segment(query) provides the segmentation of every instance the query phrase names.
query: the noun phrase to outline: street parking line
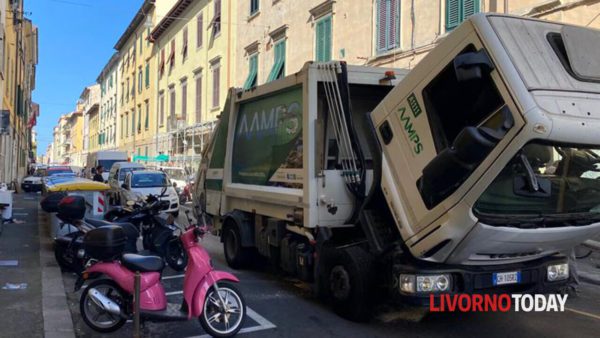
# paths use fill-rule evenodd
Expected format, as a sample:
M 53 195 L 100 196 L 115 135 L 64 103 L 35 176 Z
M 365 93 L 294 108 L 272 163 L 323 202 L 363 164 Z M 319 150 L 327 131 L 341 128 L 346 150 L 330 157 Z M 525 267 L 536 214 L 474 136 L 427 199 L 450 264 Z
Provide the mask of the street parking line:
M 237 333 L 239 334 L 248 333 L 276 328 L 276 325 L 272 323 L 257 313 L 249 307 L 246 307 L 247 312 L 247 316 L 259 324 L 260 325 L 243 328 Z M 188 337 L 186 338 L 210 338 L 211 336 L 205 333 L 204 335 Z
M 166 294 L 165 292 L 166 296 L 176 295 L 183 294 L 183 291 L 175 291 L 171 292 L 166 292 Z
M 565 307 L 565 309 L 574 313 L 576 313 L 585 316 L 600 320 L 600 316 L 595 314 L 593 314 L 583 311 L 577 310 L 570 308 Z

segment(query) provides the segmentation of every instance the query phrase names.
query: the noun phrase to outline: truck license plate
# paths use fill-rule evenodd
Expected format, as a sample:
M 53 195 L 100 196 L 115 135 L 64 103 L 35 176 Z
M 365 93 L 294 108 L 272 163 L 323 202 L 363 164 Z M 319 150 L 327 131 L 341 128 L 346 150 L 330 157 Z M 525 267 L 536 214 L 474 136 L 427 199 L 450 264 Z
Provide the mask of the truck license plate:
M 493 273 L 493 285 L 515 284 L 520 282 L 521 280 L 521 275 L 520 271 L 513 271 L 515 272 Z

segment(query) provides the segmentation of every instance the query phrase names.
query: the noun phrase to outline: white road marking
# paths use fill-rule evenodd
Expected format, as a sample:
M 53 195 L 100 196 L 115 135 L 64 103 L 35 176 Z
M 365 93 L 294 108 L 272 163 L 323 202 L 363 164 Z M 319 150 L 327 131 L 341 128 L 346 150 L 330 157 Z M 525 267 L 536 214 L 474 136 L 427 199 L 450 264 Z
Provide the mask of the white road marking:
M 28 213 L 13 213 L 13 215 L 20 216 L 26 216 L 30 214 Z
M 590 313 L 583 311 L 577 310 L 570 308 L 565 308 L 565 309 L 574 313 L 576 313 L 585 316 L 600 320 L 600 316 L 595 314 Z
M 165 292 L 166 296 L 176 295 L 183 294 L 183 291 L 175 291 L 171 292 L 166 292 L 166 294 Z
M 27 200 L 36 200 L 36 198 L 34 197 L 25 197 L 22 199 Z
M 247 316 L 259 324 L 260 325 L 243 328 L 237 333 L 239 334 L 248 333 L 276 328 L 276 325 L 275 325 L 257 313 L 249 307 L 246 307 L 247 312 Z M 188 337 L 189 338 L 211 338 L 211 336 L 205 333 L 204 335 Z
M 26 208 L 20 207 L 14 207 L 11 209 L 16 210 L 23 210 Z
M 162 277 L 162 280 L 175 279 L 179 278 L 183 278 L 185 275 L 183 274 L 179 274 L 181 275 L 176 275 L 166 276 Z

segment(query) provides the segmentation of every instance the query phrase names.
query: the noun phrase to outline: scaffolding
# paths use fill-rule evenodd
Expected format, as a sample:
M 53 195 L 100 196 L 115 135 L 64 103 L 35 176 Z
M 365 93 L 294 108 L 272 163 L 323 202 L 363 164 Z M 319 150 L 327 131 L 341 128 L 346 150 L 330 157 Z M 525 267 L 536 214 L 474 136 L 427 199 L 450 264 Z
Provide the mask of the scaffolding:
M 173 129 L 165 133 L 156 135 L 156 155 L 168 155 L 169 159 L 167 162 L 155 163 L 158 165 L 184 168 L 189 173 L 195 173 L 199 167 L 202 151 L 210 139 L 210 135 L 216 125 L 216 121 L 205 122 L 187 126 L 184 121 L 179 119 Z

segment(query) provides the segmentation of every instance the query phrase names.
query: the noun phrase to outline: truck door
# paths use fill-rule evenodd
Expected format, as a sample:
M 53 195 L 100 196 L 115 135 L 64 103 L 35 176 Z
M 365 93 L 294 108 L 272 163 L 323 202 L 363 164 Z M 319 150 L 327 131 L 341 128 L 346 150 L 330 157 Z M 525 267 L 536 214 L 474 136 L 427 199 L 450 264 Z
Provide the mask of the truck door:
M 427 56 L 386 98 L 377 108 L 372 115 L 383 151 L 382 189 L 404 240 L 416 244 L 420 240 L 441 228 L 447 219 L 442 216 L 455 206 L 490 166 L 524 123 L 494 63 L 470 25 L 463 25 Z

